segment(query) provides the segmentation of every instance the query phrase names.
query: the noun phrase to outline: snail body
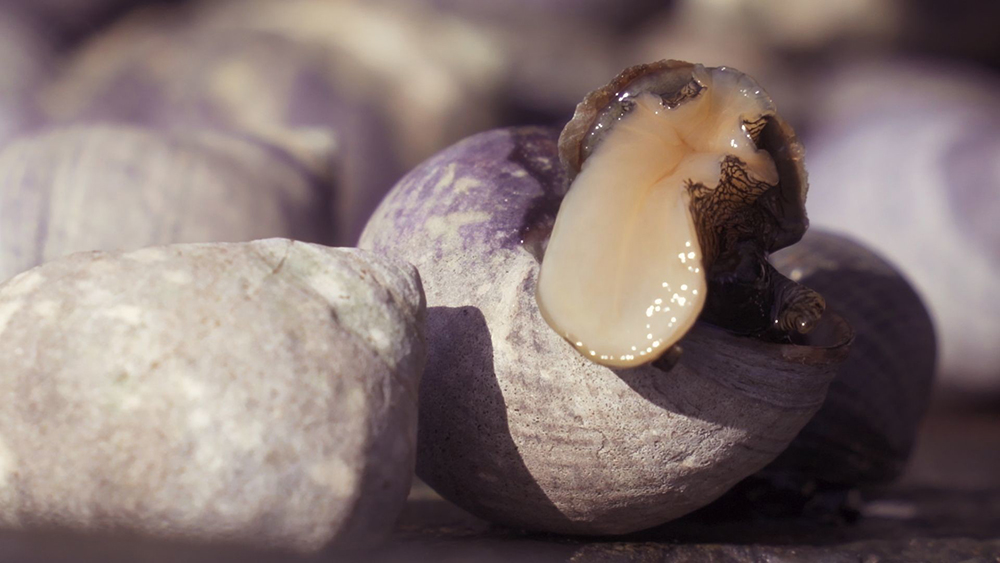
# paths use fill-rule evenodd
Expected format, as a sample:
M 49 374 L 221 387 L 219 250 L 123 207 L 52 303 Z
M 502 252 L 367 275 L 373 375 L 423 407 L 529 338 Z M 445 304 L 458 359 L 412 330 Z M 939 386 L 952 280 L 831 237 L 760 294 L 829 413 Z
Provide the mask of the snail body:
M 674 346 L 700 316 L 739 333 L 808 332 L 822 314 L 824 304 L 820 295 L 781 276 L 766 261 L 767 254 L 799 240 L 807 227 L 804 205 L 807 185 L 802 159 L 803 149 L 762 88 L 749 76 L 727 67 L 712 68 L 671 60 L 629 67 L 605 87 L 588 94 L 560 136 L 560 157 L 572 181 L 558 211 L 541 269 L 538 290 L 539 308 L 550 325 L 589 358 L 611 366 L 628 367 L 650 362 Z

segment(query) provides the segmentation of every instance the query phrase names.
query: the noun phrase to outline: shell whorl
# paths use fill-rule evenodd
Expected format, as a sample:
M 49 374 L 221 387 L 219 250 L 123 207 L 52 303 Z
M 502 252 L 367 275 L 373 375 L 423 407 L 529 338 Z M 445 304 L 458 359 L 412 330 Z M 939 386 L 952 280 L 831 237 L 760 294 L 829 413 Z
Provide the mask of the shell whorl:
M 933 322 L 920 297 L 902 274 L 874 252 L 848 238 L 814 229 L 809 231 L 800 243 L 771 256 L 773 265 L 785 275 L 814 289 L 825 297 L 829 309 L 843 316 L 855 329 L 855 340 L 850 354 L 830 386 L 825 404 L 782 455 L 764 470 L 769 473 L 792 472 L 829 483 L 853 486 L 889 482 L 900 475 L 911 452 L 920 421 L 928 406 L 936 363 L 936 342 Z

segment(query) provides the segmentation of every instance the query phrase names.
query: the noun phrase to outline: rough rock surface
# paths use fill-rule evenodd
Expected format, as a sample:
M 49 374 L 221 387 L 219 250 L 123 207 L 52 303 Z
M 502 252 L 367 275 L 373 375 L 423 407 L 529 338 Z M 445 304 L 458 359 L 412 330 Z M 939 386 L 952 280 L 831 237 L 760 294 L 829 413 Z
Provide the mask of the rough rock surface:
M 767 345 L 700 325 L 685 338 L 680 361 L 669 373 L 653 365 L 615 371 L 586 360 L 543 321 L 534 298 L 541 234 L 553 219 L 565 186 L 556 150 L 556 130 L 517 127 L 478 134 L 440 153 L 404 178 L 379 207 L 362 236 L 361 247 L 401 256 L 419 268 L 428 298 L 428 367 L 421 386 L 418 474 L 446 498 L 486 519 L 511 526 L 560 533 L 605 534 L 624 533 L 654 526 L 703 506 L 777 456 L 822 403 L 828 382 L 847 350 L 841 339 L 831 338 L 831 348 Z
M 206 242 L 237 242 L 278 236 L 319 243 L 329 241 L 330 222 L 325 191 L 315 185 L 310 175 L 280 151 L 243 138 L 193 130 L 171 132 L 120 126 L 94 126 L 52 130 L 11 143 L 0 154 L 0 281 L 45 262 L 77 251 L 133 249 L 162 244 Z
M 240 244 L 179 245 L 149 248 L 125 254 L 81 253 L 29 271 L 0 286 L 0 527 L 13 530 L 59 529 L 87 533 L 132 533 L 165 540 L 207 541 L 310 552 L 329 544 L 359 544 L 381 538 L 390 531 L 409 490 L 415 455 L 416 391 L 423 365 L 423 294 L 414 268 L 353 249 L 336 249 L 279 239 Z

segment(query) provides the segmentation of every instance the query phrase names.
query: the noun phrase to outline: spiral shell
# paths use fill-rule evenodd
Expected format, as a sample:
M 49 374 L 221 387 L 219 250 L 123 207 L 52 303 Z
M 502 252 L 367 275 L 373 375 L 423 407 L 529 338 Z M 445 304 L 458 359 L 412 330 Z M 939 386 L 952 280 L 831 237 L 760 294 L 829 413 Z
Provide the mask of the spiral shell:
M 810 230 L 800 243 L 773 255 L 772 262 L 783 274 L 816 290 L 825 297 L 829 309 L 847 319 L 855 330 L 855 340 L 850 354 L 831 384 L 824 405 L 784 453 L 766 469 L 767 473 L 792 473 L 831 484 L 850 486 L 878 484 L 893 480 L 901 474 L 912 449 L 920 422 L 928 406 L 936 365 L 936 342 L 933 324 L 923 301 L 901 273 L 879 255 L 853 240 L 827 232 Z
M 681 343 L 684 352 L 669 373 L 651 364 L 619 371 L 587 360 L 545 323 L 533 298 L 540 264 L 528 245 L 534 231 L 552 222 L 564 185 L 564 171 L 558 164 L 557 131 L 537 128 L 515 128 L 481 133 L 442 152 L 407 175 L 383 202 L 362 234 L 361 247 L 402 257 L 419 268 L 427 296 L 428 365 L 420 389 L 417 474 L 443 496 L 482 518 L 513 527 L 572 534 L 617 534 L 652 527 L 702 507 L 777 457 L 822 404 L 828 382 L 849 349 L 850 328 L 832 316 L 809 336 L 826 341 L 820 346 L 779 345 L 737 336 L 699 322 Z

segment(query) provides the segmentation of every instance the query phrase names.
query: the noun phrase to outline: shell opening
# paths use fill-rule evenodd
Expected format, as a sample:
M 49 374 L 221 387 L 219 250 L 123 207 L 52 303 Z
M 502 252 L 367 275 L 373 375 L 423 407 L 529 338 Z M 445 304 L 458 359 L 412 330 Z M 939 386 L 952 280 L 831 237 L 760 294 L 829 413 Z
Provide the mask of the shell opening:
M 778 169 L 769 152 L 757 148 L 756 139 L 773 111 L 770 100 L 752 79 L 732 69 L 687 66 L 680 81 L 675 72 L 655 80 L 644 76 L 645 84 L 668 84 L 670 92 L 645 92 L 634 83 L 614 97 L 613 109 L 596 116 L 581 144 L 582 163 L 560 207 L 539 274 L 537 299 L 541 313 L 549 325 L 592 361 L 614 367 L 629 367 L 652 362 L 678 342 L 697 320 L 706 302 L 708 286 L 707 272 L 716 249 L 715 241 L 706 241 L 700 204 L 714 197 L 712 212 L 731 213 L 746 201 L 729 198 L 722 193 L 732 188 L 732 166 L 758 190 L 751 198 L 778 184 Z

